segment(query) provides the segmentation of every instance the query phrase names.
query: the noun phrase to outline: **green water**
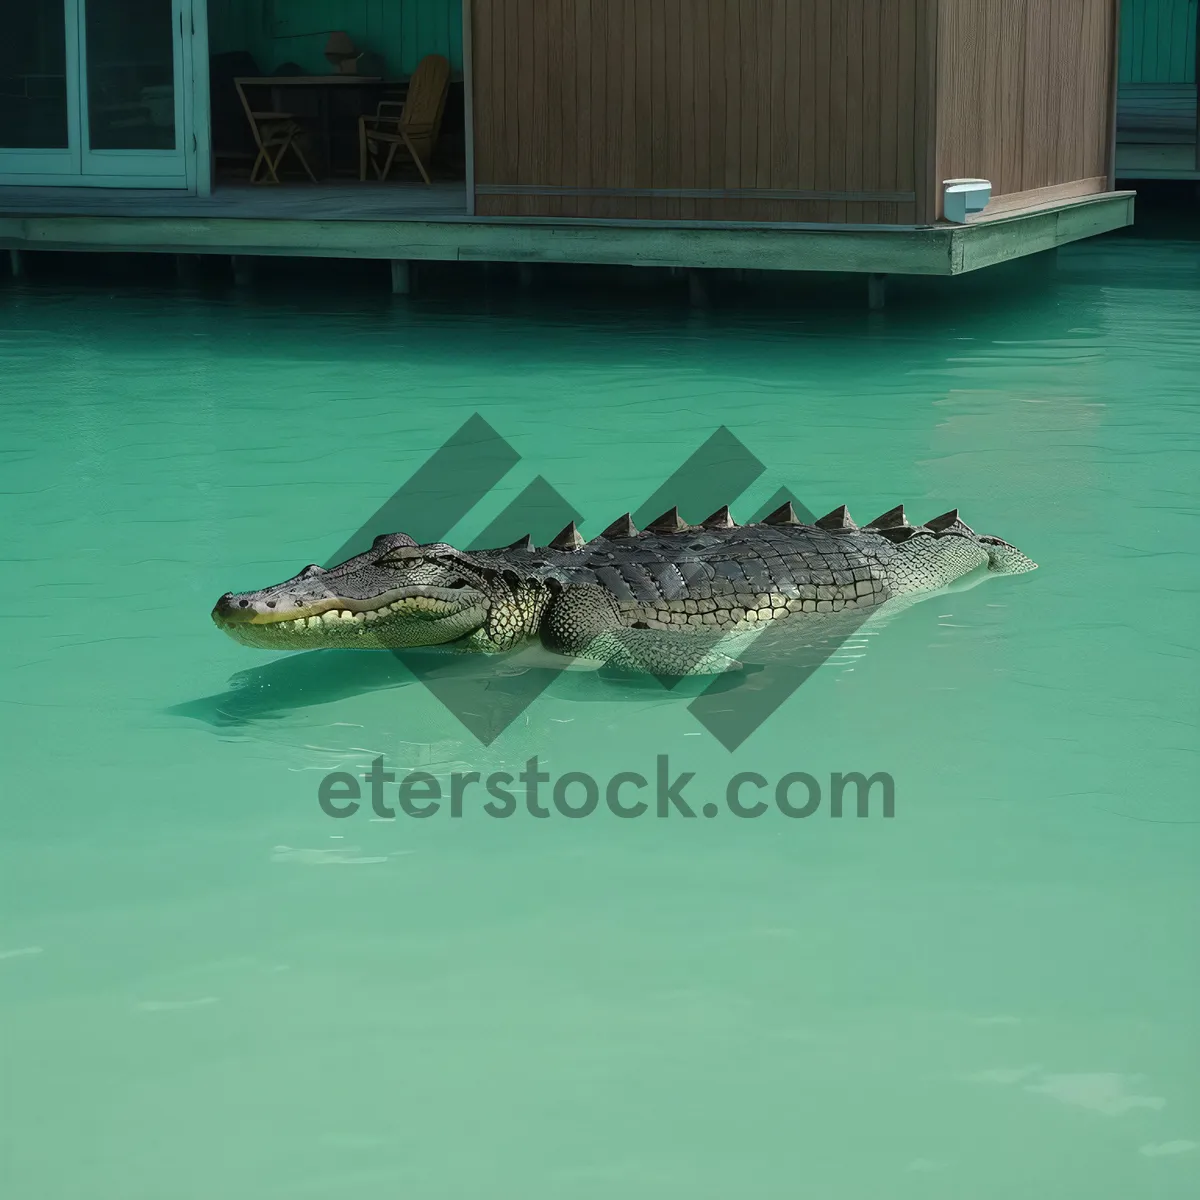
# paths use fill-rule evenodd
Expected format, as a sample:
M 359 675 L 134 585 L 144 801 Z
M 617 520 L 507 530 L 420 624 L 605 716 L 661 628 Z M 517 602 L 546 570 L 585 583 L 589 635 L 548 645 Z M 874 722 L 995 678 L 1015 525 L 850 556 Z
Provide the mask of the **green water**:
M 329 1197 L 830 1198 L 1164 1200 L 1197 1195 L 1200 1148 L 1197 1017 L 1196 456 L 1200 409 L 1200 244 L 1127 237 L 1063 250 L 1056 274 L 918 297 L 881 315 L 748 301 L 693 316 L 671 299 L 441 296 L 407 305 L 368 293 L 246 295 L 45 282 L 0 289 L 1 515 L 6 536 L 0 962 L 0 1188 L 20 1200 Z M 902 500 L 919 520 L 949 509 L 1026 550 L 1042 570 L 923 602 L 838 655 L 733 754 L 702 730 L 683 697 L 567 674 L 486 749 L 388 655 L 288 657 L 242 649 L 212 628 L 207 613 L 219 593 L 271 583 L 329 555 L 474 412 L 511 442 L 522 462 L 451 534 L 464 545 L 539 473 L 587 516 L 587 534 L 640 503 L 718 426 L 727 424 L 767 468 L 733 510 L 744 516 L 785 485 L 819 513 L 845 500 L 861 521 Z M 887 771 L 896 781 L 896 815 L 665 819 L 488 817 L 469 799 L 463 817 L 331 820 L 316 803 L 320 778 L 383 757 L 392 769 L 495 770 L 534 755 L 552 772 L 687 771 L 691 807 L 721 800 L 730 775 Z

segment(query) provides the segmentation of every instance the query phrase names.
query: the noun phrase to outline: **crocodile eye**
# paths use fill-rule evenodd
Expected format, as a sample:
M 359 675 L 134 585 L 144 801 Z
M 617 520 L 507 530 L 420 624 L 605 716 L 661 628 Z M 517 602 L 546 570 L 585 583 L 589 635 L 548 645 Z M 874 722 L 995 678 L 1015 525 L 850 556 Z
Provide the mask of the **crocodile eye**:
M 392 554 L 386 555 L 377 560 L 375 565 L 397 569 L 410 569 L 422 566 L 425 562 L 424 557 L 408 555 L 400 551 Z

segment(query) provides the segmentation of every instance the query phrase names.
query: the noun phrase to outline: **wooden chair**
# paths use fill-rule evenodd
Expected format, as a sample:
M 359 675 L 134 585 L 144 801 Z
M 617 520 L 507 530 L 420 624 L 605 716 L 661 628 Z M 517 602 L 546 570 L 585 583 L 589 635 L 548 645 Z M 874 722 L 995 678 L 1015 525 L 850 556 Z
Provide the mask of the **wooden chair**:
M 278 168 L 285 154 L 291 149 L 312 182 L 316 183 L 317 179 L 303 153 L 300 143 L 308 134 L 291 113 L 253 110 L 248 100 L 241 79 L 235 85 L 258 151 L 250 176 L 250 184 L 279 183 Z M 265 167 L 265 176 L 260 177 L 260 172 Z
M 394 101 L 380 100 L 375 115 L 364 115 L 359 117 L 360 181 L 366 181 L 368 161 L 380 182 L 386 179 L 399 151 L 403 150 L 412 158 L 426 185 L 432 185 L 427 166 L 440 131 L 449 86 L 450 64 L 444 56 L 430 54 L 420 61 L 409 82 L 406 97 L 402 104 Z M 386 146 L 386 156 L 381 164 L 379 160 Z

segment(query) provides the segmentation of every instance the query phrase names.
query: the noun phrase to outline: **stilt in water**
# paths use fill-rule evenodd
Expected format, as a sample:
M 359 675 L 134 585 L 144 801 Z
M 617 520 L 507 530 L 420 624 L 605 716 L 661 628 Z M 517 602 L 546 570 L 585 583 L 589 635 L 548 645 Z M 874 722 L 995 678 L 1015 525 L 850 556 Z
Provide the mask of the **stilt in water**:
M 394 295 L 409 295 L 412 289 L 412 278 L 413 274 L 410 261 L 395 259 L 390 261 L 391 275 L 391 290 Z
M 886 291 L 887 275 L 875 273 L 868 276 L 868 306 L 871 311 L 882 311 L 886 305 Z

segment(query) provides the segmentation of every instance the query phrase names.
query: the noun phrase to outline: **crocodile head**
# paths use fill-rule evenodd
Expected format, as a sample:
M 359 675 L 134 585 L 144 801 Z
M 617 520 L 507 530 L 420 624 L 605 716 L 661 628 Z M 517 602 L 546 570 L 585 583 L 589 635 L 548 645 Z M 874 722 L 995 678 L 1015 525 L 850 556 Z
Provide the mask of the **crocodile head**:
M 389 534 L 376 539 L 371 549 L 327 570 L 311 564 L 292 579 L 258 591 L 224 594 L 211 612 L 215 623 L 236 640 L 251 647 L 282 650 L 337 648 L 381 649 L 442 645 L 472 636 L 485 628 L 497 589 L 506 582 L 469 556 L 445 544 L 419 545 L 405 534 Z

